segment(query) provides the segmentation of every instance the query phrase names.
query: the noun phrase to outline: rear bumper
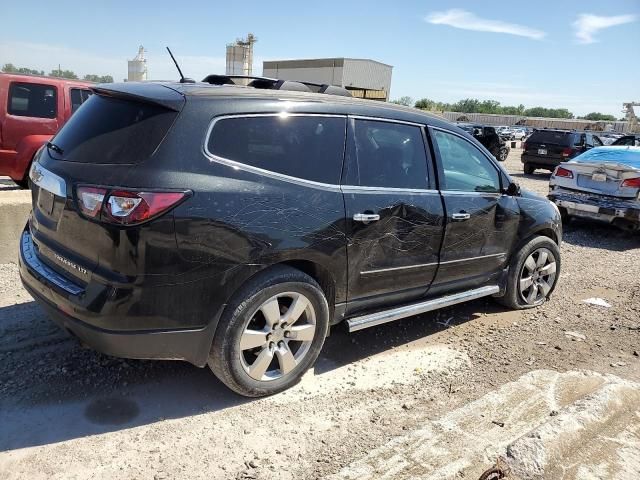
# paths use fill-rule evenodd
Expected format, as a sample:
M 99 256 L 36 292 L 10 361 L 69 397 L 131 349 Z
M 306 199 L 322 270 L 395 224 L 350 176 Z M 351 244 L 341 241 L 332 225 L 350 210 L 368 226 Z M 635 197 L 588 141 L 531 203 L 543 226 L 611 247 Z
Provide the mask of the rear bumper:
M 198 366 L 206 365 L 217 321 L 222 310 L 218 311 L 206 327 L 191 329 L 177 329 L 155 328 L 149 324 L 149 329 L 139 330 L 102 328 L 90 323 L 91 319 L 101 314 L 87 310 L 84 304 L 91 292 L 60 275 L 38 259 L 29 233 L 25 231 L 22 236 L 20 247 L 19 267 L 22 283 L 32 296 L 45 310 L 53 321 L 76 337 L 84 344 L 98 351 L 113 356 L 138 359 L 151 359 L 184 360 Z M 127 325 L 127 317 L 118 318 L 122 325 Z M 113 297 L 117 298 L 117 291 L 111 288 Z M 104 308 L 108 309 L 109 305 L 105 304 Z
M 591 218 L 611 223 L 617 220 L 624 220 L 640 227 L 640 202 L 631 200 L 623 200 L 603 195 L 555 190 L 548 195 L 548 198 L 559 207 L 565 208 L 570 215 Z
M 537 166 L 544 167 L 554 168 L 561 163 L 569 159 L 561 159 L 553 157 L 548 157 L 531 155 L 523 153 L 521 156 L 521 163 L 526 164 L 539 165 Z

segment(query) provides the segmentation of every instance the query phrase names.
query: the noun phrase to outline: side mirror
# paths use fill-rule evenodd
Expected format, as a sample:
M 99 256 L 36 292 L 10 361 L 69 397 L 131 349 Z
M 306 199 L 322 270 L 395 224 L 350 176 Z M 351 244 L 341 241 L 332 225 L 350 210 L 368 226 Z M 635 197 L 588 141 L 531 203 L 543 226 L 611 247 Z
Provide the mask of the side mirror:
M 507 187 L 505 191 L 506 194 L 510 196 L 519 196 L 521 191 L 520 187 L 517 183 L 513 182 L 511 182 Z

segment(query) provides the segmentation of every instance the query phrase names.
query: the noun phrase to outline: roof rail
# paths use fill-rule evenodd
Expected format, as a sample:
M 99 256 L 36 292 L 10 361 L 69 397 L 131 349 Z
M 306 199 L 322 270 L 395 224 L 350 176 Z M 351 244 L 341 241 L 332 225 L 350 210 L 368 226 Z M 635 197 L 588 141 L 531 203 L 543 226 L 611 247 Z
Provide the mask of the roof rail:
M 259 89 L 264 89 L 311 92 L 351 97 L 351 93 L 345 88 L 332 85 L 311 82 L 286 80 L 260 76 L 238 75 L 225 75 L 211 74 L 204 78 L 203 82 L 215 85 L 244 85 Z M 245 84 L 235 80 L 250 80 Z

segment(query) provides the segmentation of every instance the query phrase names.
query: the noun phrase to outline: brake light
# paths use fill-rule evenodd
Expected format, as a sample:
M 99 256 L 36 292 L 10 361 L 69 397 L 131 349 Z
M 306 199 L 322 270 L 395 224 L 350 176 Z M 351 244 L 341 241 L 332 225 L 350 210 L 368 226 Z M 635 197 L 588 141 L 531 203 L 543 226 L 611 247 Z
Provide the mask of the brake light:
M 622 182 L 621 187 L 623 187 L 640 188 L 640 177 L 635 177 L 637 178 L 631 178 L 627 179 Z
M 124 190 L 116 190 L 110 191 L 104 188 L 83 186 L 77 188 L 78 202 L 83 214 L 89 217 L 109 223 L 123 225 L 131 225 L 140 223 L 160 215 L 178 205 L 188 194 L 187 192 L 151 192 Z
M 139 223 L 159 215 L 165 212 L 174 206 L 184 198 L 186 194 L 183 192 L 140 192 L 122 191 L 118 190 L 110 193 L 104 208 L 105 217 L 115 223 L 127 225 Z
M 569 147 L 565 147 L 562 152 L 562 156 L 566 158 L 567 157 L 571 156 L 572 152 L 573 154 L 573 149 Z
M 562 167 L 557 167 L 554 173 L 554 176 L 557 177 L 569 178 L 572 179 L 573 177 L 573 173 L 572 171 Z

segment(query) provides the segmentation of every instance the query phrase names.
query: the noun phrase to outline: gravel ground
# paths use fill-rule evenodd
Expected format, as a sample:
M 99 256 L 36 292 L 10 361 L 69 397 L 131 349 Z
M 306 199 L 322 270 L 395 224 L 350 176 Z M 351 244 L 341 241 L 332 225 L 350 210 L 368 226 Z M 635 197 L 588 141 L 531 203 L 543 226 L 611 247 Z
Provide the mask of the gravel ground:
M 640 382 L 640 237 L 587 221 L 574 221 L 565 228 L 560 283 L 551 300 L 538 309 L 521 312 L 508 311 L 487 299 L 351 334 L 334 328 L 316 367 L 296 388 L 274 397 L 250 401 L 230 393 L 206 370 L 175 362 L 154 362 L 114 359 L 82 348 L 50 323 L 20 285 L 15 264 L 0 265 L 0 478 L 245 478 L 266 479 L 319 478 L 336 472 L 380 445 L 533 370 L 566 370 L 587 369 Z M 523 175 L 518 150 L 513 150 L 506 168 L 523 187 L 546 194 L 549 174 Z M 594 306 L 583 301 L 589 298 L 603 298 L 611 307 Z

